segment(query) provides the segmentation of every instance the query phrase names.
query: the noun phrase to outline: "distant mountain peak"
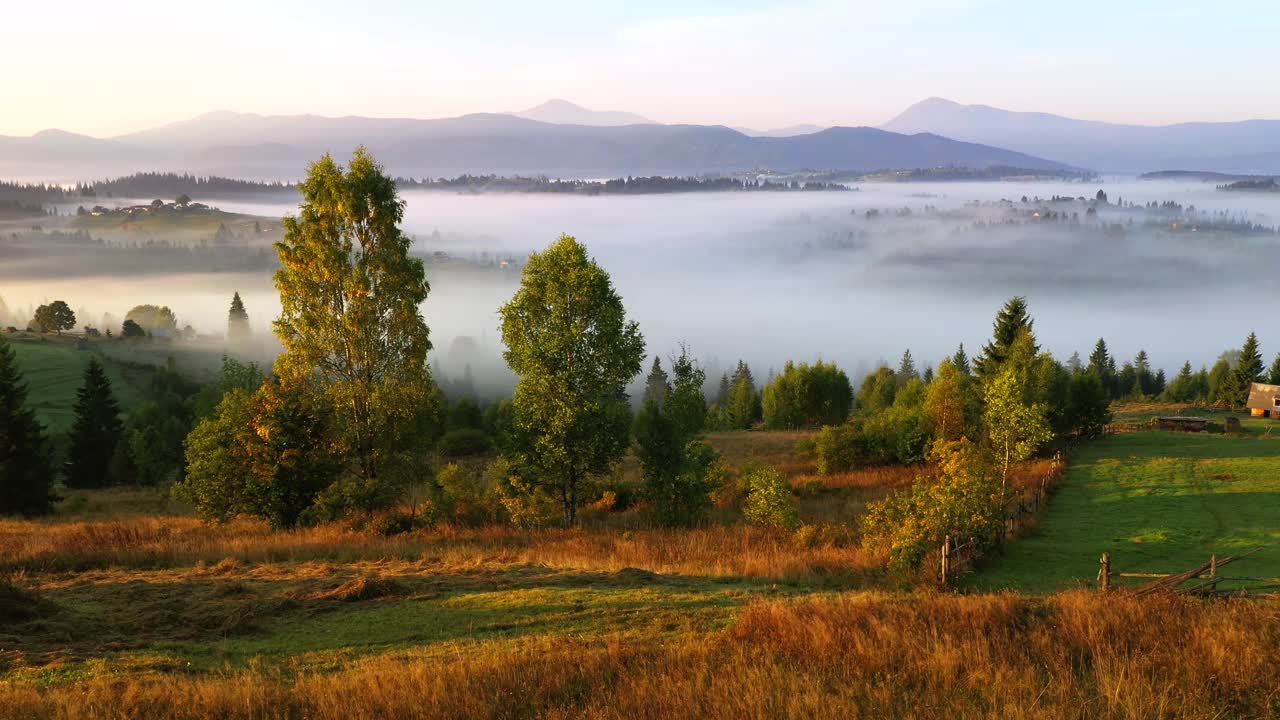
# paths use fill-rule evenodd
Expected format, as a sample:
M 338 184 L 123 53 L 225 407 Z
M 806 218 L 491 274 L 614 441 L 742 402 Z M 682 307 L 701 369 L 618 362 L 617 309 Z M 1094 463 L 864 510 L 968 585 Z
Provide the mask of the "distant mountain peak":
M 613 126 L 643 124 L 655 124 L 654 121 L 633 113 L 621 111 L 602 111 L 592 110 L 561 98 L 553 98 L 543 103 L 522 111 L 508 113 L 515 116 L 546 123 L 597 126 Z

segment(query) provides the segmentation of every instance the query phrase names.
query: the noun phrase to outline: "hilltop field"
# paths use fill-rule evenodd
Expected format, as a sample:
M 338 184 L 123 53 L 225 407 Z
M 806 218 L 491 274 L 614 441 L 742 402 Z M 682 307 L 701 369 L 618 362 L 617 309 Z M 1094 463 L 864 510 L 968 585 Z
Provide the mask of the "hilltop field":
M 818 476 L 804 432 L 733 431 L 707 436 L 735 470 L 761 463 L 780 467 L 800 501 L 802 528 L 792 534 L 750 526 L 723 492 L 708 526 L 657 530 L 638 514 L 600 504 L 585 511 L 581 529 L 520 530 L 507 526 L 442 525 L 401 533 L 370 523 L 275 531 L 255 520 L 206 525 L 157 487 L 68 492 L 52 519 L 0 520 L 0 717 L 604 717 L 1088 717 L 1273 717 L 1280 708 L 1261 688 L 1280 687 L 1280 607 L 1272 600 L 1100 597 L 1093 586 L 1099 552 L 1111 551 L 1118 569 L 1178 572 L 1216 554 L 1266 546 L 1240 566 L 1255 575 L 1280 574 L 1280 523 L 1273 517 L 1280 486 L 1270 468 L 1280 449 L 1268 420 L 1247 420 L 1243 436 L 1135 432 L 1109 436 L 1074 450 L 1045 512 L 998 556 L 971 570 L 958 592 L 937 593 L 932 572 L 896 573 L 860 546 L 858 522 L 868 503 L 912 482 L 913 468 L 880 468 Z M 55 367 L 71 373 L 79 363 L 17 343 L 25 364 L 49 368 L 40 387 L 53 387 Z M 1038 460 L 1017 470 L 1015 483 L 1034 483 L 1048 466 Z M 619 488 L 634 480 L 638 468 L 630 458 L 618 471 Z M 1120 408 L 1121 419 L 1162 410 Z

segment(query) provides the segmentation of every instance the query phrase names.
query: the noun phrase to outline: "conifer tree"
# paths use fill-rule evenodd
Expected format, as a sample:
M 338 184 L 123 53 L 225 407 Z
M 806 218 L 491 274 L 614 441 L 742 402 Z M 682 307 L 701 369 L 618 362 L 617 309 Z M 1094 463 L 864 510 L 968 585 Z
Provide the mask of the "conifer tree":
M 119 414 L 119 408 L 104 370 L 96 358 L 91 358 L 84 374 L 84 381 L 78 392 L 75 408 L 75 420 L 70 433 L 69 458 L 66 483 L 69 487 L 92 488 L 106 486 L 110 480 L 111 461 L 124 430 Z
M 1242 406 L 1246 403 L 1251 384 L 1260 380 L 1265 368 L 1259 349 L 1259 345 L 1255 334 L 1251 331 L 1240 351 L 1240 355 L 1234 369 L 1234 375 L 1231 389 L 1232 395 L 1228 398 L 1233 406 Z
M 0 514 L 36 515 L 49 512 L 57 498 L 53 491 L 53 474 L 46 448 L 46 440 L 43 428 L 36 419 L 34 413 L 26 404 L 28 390 L 17 367 L 15 354 L 4 339 L 0 337 Z
M 659 357 L 655 355 L 651 371 L 647 377 L 642 401 L 647 403 L 651 400 L 660 406 L 670 390 L 667 373 L 662 369 Z
M 233 296 L 228 315 L 228 339 L 233 342 L 243 341 L 251 335 L 248 315 L 238 291 Z
M 915 366 L 913 356 L 908 348 L 903 354 L 900 361 L 900 365 L 895 377 L 899 388 L 900 389 L 913 379 L 917 379 L 918 375 Z
M 974 369 L 979 378 L 990 379 L 999 373 L 1008 357 L 1010 351 L 1018 337 L 1025 332 L 1032 338 L 1032 354 L 1038 353 L 1039 347 L 1035 344 L 1033 330 L 1034 320 L 1030 317 L 1026 300 L 1024 296 L 1015 296 L 1006 302 L 998 313 L 993 325 L 993 339 L 983 347 L 982 353 L 974 363 Z
M 966 375 L 971 374 L 970 364 L 962 342 L 958 348 L 952 359 L 952 363 L 956 370 Z
M 1280 354 L 1278 354 L 1269 369 L 1268 373 L 1267 382 L 1274 385 L 1280 385 Z

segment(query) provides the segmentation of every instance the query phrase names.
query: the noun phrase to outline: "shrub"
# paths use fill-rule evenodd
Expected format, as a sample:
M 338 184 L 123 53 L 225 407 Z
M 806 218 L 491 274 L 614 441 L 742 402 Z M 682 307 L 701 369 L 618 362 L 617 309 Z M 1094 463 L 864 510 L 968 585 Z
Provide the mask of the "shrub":
M 763 467 L 749 473 L 745 478 L 748 491 L 744 513 L 752 523 L 781 530 L 792 530 L 799 525 L 798 504 L 787 481 L 777 469 L 772 467 Z
M 818 474 L 824 475 L 850 471 L 866 463 L 868 456 L 863 436 L 859 428 L 848 424 L 824 426 L 812 442 Z
M 490 451 L 493 446 L 492 439 L 481 430 L 473 428 L 464 428 L 447 432 L 440 440 L 437 447 L 442 454 L 448 457 L 458 457 L 482 454 Z
M 1000 476 L 995 471 L 987 453 L 966 440 L 962 440 L 937 443 L 929 456 L 936 466 L 932 475 L 921 475 L 910 489 L 898 492 L 870 506 L 863 522 L 866 540 L 871 547 L 887 551 L 892 565 L 901 568 L 917 568 L 929 553 L 940 546 L 946 537 L 976 539 L 982 549 L 997 541 L 1003 522 L 1004 512 Z

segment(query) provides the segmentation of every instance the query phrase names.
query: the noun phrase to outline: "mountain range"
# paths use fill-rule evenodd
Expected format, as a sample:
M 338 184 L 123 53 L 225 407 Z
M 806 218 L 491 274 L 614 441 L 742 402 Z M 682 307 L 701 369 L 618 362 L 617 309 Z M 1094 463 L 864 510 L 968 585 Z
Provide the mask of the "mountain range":
M 254 178 L 291 179 L 298 177 L 309 162 L 328 150 L 341 158 L 358 145 L 366 145 L 395 175 L 448 176 L 466 173 L 537 174 L 565 177 L 713 174 L 764 169 L 783 171 L 807 170 L 856 172 L 955 165 L 976 168 L 1008 166 L 1038 170 L 1067 170 L 1066 164 L 982 144 L 957 141 L 929 133 L 904 134 L 868 127 L 840 127 L 783 136 L 750 135 L 724 126 L 619 123 L 635 116 L 616 112 L 596 113 L 559 100 L 519 113 L 481 113 L 441 119 L 386 119 L 382 118 L 262 115 L 220 111 L 151 129 L 103 139 L 49 130 L 30 137 L 0 137 L 0 175 L 73 179 L 148 170 L 171 170 Z M 521 116 L 530 114 L 578 123 L 553 123 Z
M 341 157 L 363 143 L 395 174 L 421 176 L 493 173 L 586 177 L 658 174 L 713 174 L 761 169 L 865 172 L 955 165 L 975 168 L 1010 166 L 1042 171 L 1077 168 L 1128 173 L 1175 169 L 1242 174 L 1280 174 L 1280 120 L 1150 126 L 1089 121 L 1043 113 L 1017 112 L 932 98 L 914 105 L 878 128 L 801 125 L 766 131 L 711 125 L 666 125 L 629 112 L 590 110 L 558 98 L 520 112 L 470 114 L 452 118 L 432 119 L 263 115 L 222 111 L 107 139 L 48 129 L 28 137 L 0 137 L 0 176 L 68 181 L 148 170 L 170 170 L 253 178 L 294 179 L 309 162 L 328 150 Z
M 910 107 L 880 128 L 906 134 L 927 132 L 969 142 L 993 144 L 1072 165 L 1103 171 L 1131 173 L 1173 169 L 1207 171 L 1238 174 L 1271 174 L 1280 172 L 1280 120 L 1250 120 L 1235 122 L 1195 122 L 1155 126 L 1088 121 L 1040 112 L 1016 112 L 983 105 L 964 105 L 941 98 L 929 98 Z

